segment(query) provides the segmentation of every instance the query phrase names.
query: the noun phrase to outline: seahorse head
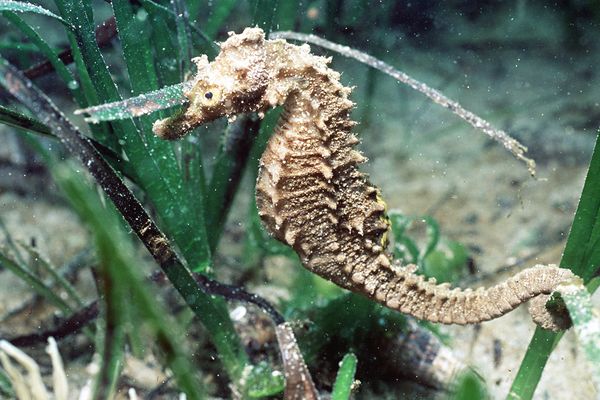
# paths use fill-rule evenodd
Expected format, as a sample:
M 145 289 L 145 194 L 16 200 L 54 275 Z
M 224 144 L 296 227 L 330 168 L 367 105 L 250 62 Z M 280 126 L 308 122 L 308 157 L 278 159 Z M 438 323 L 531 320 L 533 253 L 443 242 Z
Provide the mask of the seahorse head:
M 198 126 L 221 117 L 247 112 L 259 111 L 262 97 L 267 87 L 269 78 L 265 67 L 266 61 L 265 38 L 264 32 L 258 28 L 246 28 L 241 34 L 235 35 L 231 32 L 229 39 L 220 44 L 220 53 L 211 63 L 205 55 L 193 59 L 198 70 L 184 94 L 190 100 L 186 109 L 172 117 L 155 123 L 153 130 L 159 137 L 167 139 L 176 139 Z

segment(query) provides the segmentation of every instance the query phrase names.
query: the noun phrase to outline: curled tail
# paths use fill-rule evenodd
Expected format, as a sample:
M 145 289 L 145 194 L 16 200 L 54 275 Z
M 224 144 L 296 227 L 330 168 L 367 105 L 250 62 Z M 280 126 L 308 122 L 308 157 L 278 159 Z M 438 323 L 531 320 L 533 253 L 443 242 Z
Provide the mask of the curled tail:
M 389 307 L 425 320 L 450 324 L 472 324 L 496 318 L 511 311 L 521 304 L 533 298 L 530 305 L 530 312 L 534 321 L 544 329 L 561 330 L 570 327 L 570 320 L 567 314 L 550 312 L 545 305 L 550 295 L 559 284 L 573 278 L 574 274 L 569 270 L 552 265 L 537 265 L 522 271 L 505 281 L 489 288 L 467 289 L 452 288 L 447 284 L 437 284 L 433 278 L 428 280 L 414 272 L 416 268 L 414 265 L 405 267 L 378 268 L 381 274 L 386 274 L 381 285 L 373 290 L 372 294 L 375 299 Z

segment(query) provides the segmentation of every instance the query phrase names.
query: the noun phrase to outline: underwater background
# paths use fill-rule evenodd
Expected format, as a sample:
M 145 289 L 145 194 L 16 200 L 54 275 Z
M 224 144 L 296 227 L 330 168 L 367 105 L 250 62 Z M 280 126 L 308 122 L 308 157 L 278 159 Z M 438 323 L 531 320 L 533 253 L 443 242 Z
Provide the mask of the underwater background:
M 267 1 L 58 0 L 33 2 L 75 27 L 25 5 L 13 12 L 14 2 L 0 2 L 0 56 L 23 71 L 83 133 L 102 145 L 97 147 L 166 235 L 188 268 L 267 299 L 290 324 L 321 398 L 392 399 L 482 398 L 591 399 L 597 396 L 594 380 L 599 360 L 591 367 L 573 329 L 567 331 L 545 362 L 544 353 L 523 362 L 532 336 L 549 343 L 556 337 L 538 334 L 525 306 L 495 320 L 471 326 L 448 326 L 419 322 L 345 291 L 303 269 L 296 255 L 265 232 L 256 213 L 254 190 L 259 157 L 278 117 L 277 110 L 261 120 L 253 116 L 217 120 L 180 142 L 156 142 L 151 132 L 151 123 L 176 111 L 176 107 L 122 123 L 88 124 L 76 109 L 130 97 L 189 79 L 194 70 L 189 58 L 207 53 L 211 60 L 219 51 L 212 43 L 255 24 L 267 31 L 289 30 L 313 34 L 372 55 L 437 90 L 523 143 L 538 166 L 535 177 L 503 147 L 415 90 L 360 62 L 312 45 L 313 53 L 333 58 L 330 67 L 341 73 L 341 83 L 351 86 L 359 148 L 369 160 L 360 167 L 380 189 L 393 225 L 390 251 L 403 260 L 418 263 L 420 273 L 463 287 L 490 286 L 533 264 L 560 264 L 585 182 L 599 182 L 600 174 L 593 153 L 600 123 L 600 43 L 600 6 L 594 1 L 367 1 L 363 0 Z M 220 297 L 196 294 L 193 280 L 183 272 L 160 274 L 158 264 L 114 209 L 73 151 L 43 129 L 49 122 L 0 87 L 0 289 L 0 338 L 16 343 L 39 364 L 46 388 L 51 392 L 53 365 L 45 351 L 47 335 L 31 336 L 66 329 L 58 344 L 69 382 L 69 399 L 78 397 L 87 384 L 95 394 L 91 398 L 132 398 L 131 389 L 141 398 L 177 398 L 184 391 L 189 398 L 284 398 L 284 375 L 275 329 L 268 314 L 233 294 L 226 303 Z M 589 249 L 586 282 L 594 275 L 599 215 L 590 213 L 590 242 L 571 245 Z M 0 398 L 19 398 L 16 381 L 5 364 L 0 369 Z M 71 316 L 71 322 L 83 318 L 86 329 L 63 327 Z M 341 359 L 350 371 L 347 380 L 337 378 Z M 97 304 L 93 318 L 82 312 Z M 63 63 L 67 71 L 57 72 L 56 63 Z M 61 58 L 47 63 L 49 53 Z

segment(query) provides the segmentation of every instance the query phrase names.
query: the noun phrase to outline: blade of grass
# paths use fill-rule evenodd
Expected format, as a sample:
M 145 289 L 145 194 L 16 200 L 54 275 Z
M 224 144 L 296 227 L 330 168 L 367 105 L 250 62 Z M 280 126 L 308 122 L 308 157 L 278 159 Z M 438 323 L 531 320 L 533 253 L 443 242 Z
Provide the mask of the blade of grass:
M 47 126 L 36 120 L 0 105 L 0 122 L 13 127 L 20 128 L 46 136 L 53 137 L 53 136 L 50 130 Z
M 94 124 L 103 121 L 110 121 L 137 117 L 185 103 L 187 99 L 184 95 L 184 90 L 188 87 L 189 83 L 185 82 L 161 88 L 157 90 L 146 92 L 140 95 L 125 100 L 102 104 L 82 109 L 76 110 L 74 114 L 82 114 L 87 113 L 90 117 L 86 117 L 86 121 Z
M 600 136 L 598 136 L 582 192 L 560 265 L 565 268 L 569 268 L 586 282 L 590 280 L 599 266 L 600 248 L 597 244 L 600 231 Z M 506 399 L 517 400 L 527 400 L 532 398 L 550 354 L 562 336 L 562 333 L 555 333 L 544 330 L 538 327 L 534 333 L 509 393 Z
M 596 143 L 578 206 L 560 265 L 565 268 L 570 268 L 574 273 L 582 278 L 587 282 L 593 277 L 600 265 L 600 248 L 599 244 L 600 238 L 600 135 Z
M 277 11 L 279 4 L 279 0 L 251 0 L 252 9 L 251 7 L 253 17 L 252 20 L 252 26 L 256 26 L 263 29 L 267 37 L 271 31 L 276 22 L 275 22 Z
M 204 31 L 197 28 L 197 26 L 188 19 L 186 23 L 188 30 L 196 35 L 201 40 L 200 43 L 195 43 L 195 45 L 200 47 L 203 51 L 206 54 L 210 57 L 214 55 L 219 49 L 217 45 L 208 37 Z M 142 3 L 147 11 L 156 15 L 160 14 L 172 21 L 175 25 L 175 21 L 178 17 L 178 15 L 168 8 L 161 5 L 151 0 L 141 0 Z M 192 2 L 188 7 L 193 5 L 199 2 Z M 172 32 L 173 30 L 169 28 L 168 32 Z
M 21 18 L 13 12 L 2 12 L 3 16 L 18 28 L 30 41 L 34 43 L 51 64 L 59 76 L 68 87 L 77 103 L 81 105 L 86 105 L 85 97 L 77 81 L 71 72 L 59 58 L 58 54 L 50 47 L 42 37 Z
M 51 17 L 59 21 L 64 24 L 67 28 L 72 30 L 73 26 L 57 15 L 44 8 L 40 6 L 29 3 L 10 0 L 0 0 L 0 11 L 8 11 L 25 13 L 26 12 L 31 12 Z
M 96 39 L 100 47 L 105 47 L 111 44 L 112 39 L 116 36 L 116 30 L 114 17 L 110 17 L 98 26 L 95 33 Z M 48 61 L 43 61 L 29 68 L 25 71 L 25 75 L 32 80 L 45 75 L 53 71 L 52 64 Z M 61 61 L 67 65 L 73 63 L 74 59 L 74 55 L 70 48 L 61 51 L 58 56 Z
M 238 2 L 237 0 L 221 0 L 221 1 L 213 3 L 212 11 L 209 18 L 204 27 L 204 31 L 209 38 L 215 38 L 219 30 L 222 26 L 224 22 L 229 16 Z
M 257 262 L 264 253 L 264 243 L 270 241 L 278 244 L 280 243 L 274 240 L 266 233 L 262 227 L 254 195 L 249 205 L 248 216 L 246 222 L 248 226 L 246 230 L 245 246 L 244 253 L 248 264 L 253 264 Z M 263 119 L 256 139 L 250 151 L 250 155 L 248 163 L 250 173 L 253 181 L 255 181 L 258 173 L 260 156 L 264 151 L 268 141 L 271 136 L 282 111 L 281 107 L 269 111 Z
M 23 43 L 11 41 L 0 41 L 0 50 L 7 50 L 25 53 L 32 53 L 38 55 L 41 53 L 37 46 L 29 43 Z
M 95 150 L 88 139 L 83 136 L 33 83 L 28 80 L 5 60 L 0 59 L 0 83 L 42 119 L 55 133 L 73 154 L 76 155 L 112 201 L 136 234 L 139 237 L 184 299 L 206 327 L 224 365 L 233 380 L 239 378 L 247 359 L 236 334 L 223 301 L 212 299 L 199 289 L 189 270 L 181 262 L 165 237 L 128 188 Z
M 258 134 L 260 122 L 256 116 L 245 115 L 239 117 L 228 126 L 222 138 L 221 145 L 217 154 L 214 168 L 209 186 L 206 213 L 207 226 L 212 227 L 212 234 L 209 238 L 211 248 L 213 252 L 218 243 L 225 224 L 225 220 L 242 177 L 244 169 L 247 163 L 252 145 Z
M 169 365 L 180 387 L 190 399 L 200 399 L 206 397 L 204 389 L 200 387 L 196 369 L 192 365 L 180 344 L 184 340 L 178 324 L 166 317 L 169 313 L 150 295 L 151 291 L 144 283 L 139 271 L 134 267 L 135 262 L 132 256 L 132 250 L 126 237 L 120 229 L 116 214 L 108 209 L 104 208 L 95 192 L 85 185 L 81 181 L 71 169 L 64 167 L 55 170 L 55 176 L 61 187 L 68 195 L 74 207 L 91 228 L 95 238 L 100 264 L 104 272 L 105 291 L 106 297 L 113 304 L 107 304 L 107 324 L 111 313 L 115 319 L 114 323 L 121 328 L 129 322 L 134 326 L 144 325 L 150 328 L 157 339 L 158 346 L 164 351 Z M 138 321 L 127 321 L 124 316 L 122 304 L 129 301 L 134 304 L 141 317 Z M 134 335 L 139 333 L 133 330 Z M 123 346 L 117 346 L 120 350 Z
M 30 286 L 36 293 L 45 298 L 59 309 L 66 314 L 70 314 L 73 310 L 62 298 L 55 293 L 52 287 L 48 285 L 35 275 L 24 265 L 23 266 L 0 251 L 0 265 L 10 271 Z
M 92 78 L 88 72 L 82 52 L 78 45 L 78 38 L 74 32 L 68 31 L 67 36 L 70 46 L 70 53 L 73 58 L 81 87 L 86 99 L 85 107 L 92 104 L 98 104 L 100 100 L 99 94 L 94 85 Z M 107 124 L 102 124 L 97 128 L 91 125 L 90 127 L 95 139 L 104 144 L 117 153 L 121 153 L 121 146 L 117 136 L 112 131 L 111 127 Z M 66 12 L 61 1 L 54 1 L 63 16 Z M 116 23 L 113 19 L 109 19 L 114 30 L 116 35 Z M 98 31 L 95 31 L 94 37 L 98 38 Z
M 429 216 L 423 216 L 422 221 L 426 224 L 428 241 L 426 246 L 419 256 L 419 264 L 422 265 L 423 261 L 437 246 L 439 242 L 440 236 L 440 230 L 438 222 L 433 218 Z
M 20 246 L 29 254 L 30 258 L 37 260 L 42 268 L 50 274 L 55 281 L 57 283 L 64 289 L 70 299 L 79 307 L 84 307 L 84 303 L 83 301 L 75 289 L 57 270 L 56 266 L 53 265 L 38 252 L 32 247 L 20 242 Z
M 561 285 L 557 290 L 560 294 L 569 312 L 580 347 L 588 360 L 591 374 L 596 390 L 600 389 L 600 320 L 597 316 L 597 311 L 593 308 L 590 294 L 586 288 L 579 282 L 571 282 Z
M 192 269 L 198 271 L 206 270 L 210 264 L 210 254 L 204 224 L 197 224 L 203 216 L 190 214 L 194 209 L 185 204 L 181 205 L 181 201 L 187 197 L 183 187 L 182 178 L 170 144 L 159 139 L 153 134 L 143 135 L 130 120 L 122 120 L 111 124 L 123 144 L 123 148 L 140 178 L 140 184 L 146 191 L 154 204 L 170 235 L 174 238 Z M 86 8 L 81 0 L 62 0 L 61 14 L 77 27 L 76 34 L 88 72 L 94 81 L 102 102 L 119 101 L 120 97 L 96 43 L 91 25 L 86 17 Z M 131 65 L 136 62 L 125 52 L 126 62 Z M 71 12 L 67 15 L 63 14 L 67 8 Z M 124 52 L 127 46 L 123 43 Z M 133 74 L 132 79 L 138 75 Z
M 184 81 L 185 73 L 190 71 L 191 67 L 192 51 L 192 47 L 190 42 L 191 38 L 191 34 L 189 28 L 189 13 L 184 0 L 171 0 L 171 4 L 173 11 L 177 16 L 175 19 L 179 54 L 178 60 L 179 66 L 179 74 L 180 72 L 179 80 Z
M 211 246 L 212 237 L 216 236 L 212 226 L 207 223 L 207 215 L 212 214 L 208 211 L 207 204 L 207 186 L 202 157 L 199 146 L 194 136 L 190 136 L 181 143 L 181 163 L 183 171 L 183 179 L 186 190 L 188 204 L 193 208 L 201 223 L 205 228 L 210 254 L 214 252 L 215 248 Z
M 340 365 L 331 396 L 331 400 L 348 400 L 350 397 L 356 371 L 357 359 L 355 355 L 351 353 L 347 353 L 343 358 Z
M 147 39 L 145 24 L 138 18 L 130 2 L 123 0 L 116 0 L 111 2 L 117 25 L 117 30 L 129 76 L 129 80 L 133 94 L 145 93 L 149 91 L 158 89 L 158 82 L 152 58 L 150 43 Z
M 79 106 L 84 107 L 88 105 L 88 99 L 85 92 L 71 71 L 65 65 L 57 52 L 53 50 L 37 32 L 21 18 L 12 12 L 3 12 L 3 16 L 16 26 L 26 37 L 34 43 L 38 48 L 48 59 L 50 64 L 64 82 L 72 94 Z M 92 134 L 101 140 L 107 138 L 106 126 L 91 126 Z M 118 150 L 114 142 L 106 141 L 105 139 L 104 143 L 108 146 Z M 82 76 L 82 81 L 85 81 L 85 76 Z
M 17 262 L 22 265 L 26 264 L 24 259 L 19 249 L 13 239 L 11 234 L 6 227 L 1 217 L 0 220 L 0 229 L 4 234 L 4 239 L 8 247 L 12 252 Z
M 12 388 L 12 385 L 5 371 L 1 368 L 0 369 L 0 393 L 8 398 L 15 398 L 15 394 Z
M 0 122 L 12 127 L 19 128 L 18 131 L 27 131 L 36 133 L 53 139 L 60 140 L 60 138 L 56 137 L 47 126 L 36 120 L 27 116 L 0 106 Z M 134 171 L 129 162 L 125 161 L 109 148 L 105 146 L 93 139 L 89 139 L 96 150 L 102 154 L 111 165 L 114 168 L 134 182 L 139 181 Z
M 203 236 L 209 240 L 208 245 L 210 254 L 213 250 L 210 246 L 210 241 L 214 234 L 208 235 L 206 231 L 207 227 L 211 226 L 206 224 L 206 219 L 205 215 L 206 209 L 206 183 L 204 172 L 202 156 L 199 146 L 192 140 L 187 139 L 180 144 L 181 154 L 181 164 L 184 169 L 183 183 L 186 189 L 187 201 L 190 210 L 193 210 L 193 216 L 197 225 L 205 231 Z M 176 16 L 175 20 L 178 46 L 179 51 L 178 56 L 180 76 L 180 80 L 184 80 L 185 72 L 190 72 L 192 55 L 191 34 L 189 28 L 189 15 L 187 6 L 184 0 L 171 0 L 172 9 Z
M 148 13 L 151 26 L 151 37 L 154 44 L 154 60 L 158 75 L 163 86 L 179 84 L 181 80 L 179 76 L 179 72 L 176 66 L 178 55 L 176 41 L 173 34 L 173 30 L 169 23 L 170 16 L 161 5 L 158 10 L 154 3 L 147 0 L 143 0 L 142 4 L 144 8 Z M 161 119 L 167 115 L 160 115 Z M 182 91 L 180 96 L 183 96 Z
M 92 399 L 97 400 L 110 399 L 114 398 L 118 379 L 124 364 L 124 354 L 125 338 L 124 325 L 126 321 L 123 317 L 122 304 L 124 293 L 124 284 L 115 280 L 113 276 L 107 271 L 114 262 L 115 249 L 100 238 L 95 226 L 93 226 L 99 259 L 98 277 L 100 292 L 103 299 L 103 320 L 98 324 L 96 350 L 100 355 L 100 363 L 98 372 L 95 378 Z M 67 173 L 63 172 L 64 177 L 58 178 L 61 174 L 55 169 L 55 179 L 70 198 L 72 204 L 76 202 L 74 195 L 67 188 Z M 81 218 L 89 217 L 84 214 L 87 210 L 78 210 Z M 92 211 L 97 213 L 99 209 Z M 112 250 L 111 254 L 105 254 Z

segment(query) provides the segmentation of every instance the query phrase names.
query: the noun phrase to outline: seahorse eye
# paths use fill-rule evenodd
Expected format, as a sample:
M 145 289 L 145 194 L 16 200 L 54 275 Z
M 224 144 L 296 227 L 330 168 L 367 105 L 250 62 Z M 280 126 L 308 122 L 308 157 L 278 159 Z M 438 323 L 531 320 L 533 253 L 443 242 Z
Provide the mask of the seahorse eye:
M 221 100 L 221 95 L 222 93 L 220 88 L 216 86 L 212 86 L 202 89 L 198 92 L 198 96 L 196 101 L 202 106 L 207 107 L 212 107 L 217 105 Z

